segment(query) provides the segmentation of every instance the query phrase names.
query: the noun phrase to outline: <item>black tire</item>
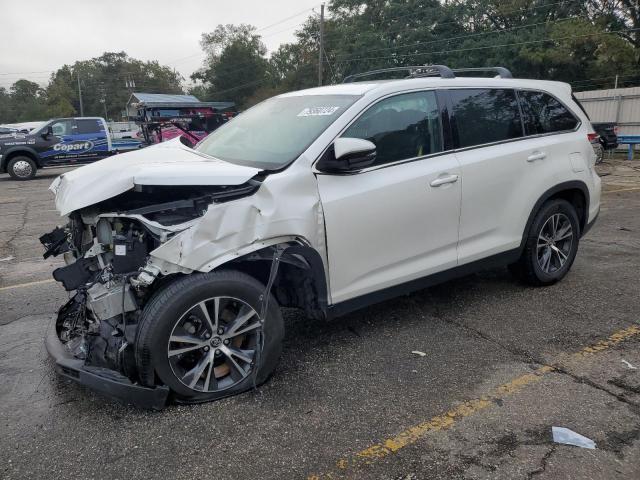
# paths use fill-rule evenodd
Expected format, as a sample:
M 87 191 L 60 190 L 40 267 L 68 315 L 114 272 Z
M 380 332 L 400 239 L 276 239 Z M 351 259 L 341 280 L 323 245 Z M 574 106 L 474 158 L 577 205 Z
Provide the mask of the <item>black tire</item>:
M 230 387 L 213 392 L 193 389 L 181 381 L 175 373 L 169 359 L 169 339 L 180 320 L 192 307 L 200 302 L 216 297 L 230 297 L 236 299 L 249 306 L 259 315 L 261 306 L 261 298 L 266 287 L 249 275 L 236 271 L 220 271 L 207 273 L 194 273 L 177 279 L 156 292 L 143 310 L 137 335 L 135 349 L 137 366 L 143 383 L 149 385 L 153 384 L 154 374 L 161 382 L 170 388 L 176 401 L 186 403 L 196 403 L 214 400 L 243 392 L 266 381 L 274 371 L 281 353 L 284 334 L 284 325 L 279 306 L 273 295 L 270 295 L 267 315 L 259 335 L 261 348 L 257 346 L 248 375 Z
M 578 250 L 580 231 L 580 225 L 576 211 L 572 204 L 562 199 L 555 199 L 544 203 L 534 218 L 528 233 L 522 255 L 517 262 L 509 266 L 510 271 L 518 278 L 528 284 L 535 286 L 546 286 L 554 284 L 563 278 L 570 270 Z M 542 233 L 543 228 L 548 229 L 548 222 L 552 218 L 567 219 L 571 227 L 571 242 L 569 246 L 564 243 L 560 247 L 561 252 L 555 253 L 552 249 L 558 250 L 554 241 L 549 243 L 554 246 L 541 245 L 539 250 L 539 237 Z M 553 270 L 554 265 L 550 264 L 547 271 L 544 267 L 547 250 L 551 258 L 549 263 L 554 262 L 557 269 Z M 561 265 L 560 254 L 567 256 Z M 543 258 L 539 259 L 539 252 L 543 252 Z
M 36 176 L 37 166 L 35 162 L 30 157 L 24 156 L 15 156 L 7 163 L 7 173 L 14 179 L 23 181 L 32 179 Z

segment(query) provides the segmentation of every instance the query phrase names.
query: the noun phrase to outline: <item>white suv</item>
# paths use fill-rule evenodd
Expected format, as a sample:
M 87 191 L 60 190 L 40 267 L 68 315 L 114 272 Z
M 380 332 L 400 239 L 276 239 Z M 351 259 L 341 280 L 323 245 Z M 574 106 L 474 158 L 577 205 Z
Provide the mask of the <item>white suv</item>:
M 150 408 L 161 408 L 170 392 L 177 401 L 198 402 L 238 393 L 266 380 L 277 364 L 284 332 L 280 307 L 302 308 L 310 318 L 332 318 L 385 299 L 490 266 L 508 265 L 519 278 L 533 285 L 550 285 L 566 275 L 576 256 L 579 239 L 596 220 L 600 203 L 600 180 L 594 170 L 593 132 L 588 118 L 564 83 L 516 79 L 501 67 L 496 78 L 457 77 L 447 66 L 408 67 L 409 79 L 353 82 L 284 94 L 263 102 L 238 116 L 191 150 L 177 140 L 110 158 L 62 175 L 52 185 L 60 215 L 69 215 L 70 224 L 41 237 L 49 256 L 63 253 L 68 264 L 53 273 L 74 296 L 62 309 L 46 343 L 62 374 L 101 391 Z

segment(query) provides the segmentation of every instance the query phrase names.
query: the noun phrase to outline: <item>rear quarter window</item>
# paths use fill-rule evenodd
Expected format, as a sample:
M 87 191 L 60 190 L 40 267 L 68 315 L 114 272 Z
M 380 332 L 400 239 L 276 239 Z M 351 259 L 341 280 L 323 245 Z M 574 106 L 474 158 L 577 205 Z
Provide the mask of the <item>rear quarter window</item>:
M 530 91 L 519 91 L 519 95 L 521 103 L 525 128 L 527 135 L 545 134 L 550 133 L 574 130 L 578 124 L 578 120 L 569 109 L 552 96 L 544 92 Z
M 459 147 L 461 148 L 514 139 L 523 136 L 522 124 L 516 95 L 514 90 L 506 89 L 459 89 L 449 91 L 453 109 L 453 115 L 456 127 Z
M 77 128 L 77 134 L 83 134 L 98 133 L 104 131 L 102 124 L 103 123 L 96 119 L 85 119 L 81 120 L 76 120 Z

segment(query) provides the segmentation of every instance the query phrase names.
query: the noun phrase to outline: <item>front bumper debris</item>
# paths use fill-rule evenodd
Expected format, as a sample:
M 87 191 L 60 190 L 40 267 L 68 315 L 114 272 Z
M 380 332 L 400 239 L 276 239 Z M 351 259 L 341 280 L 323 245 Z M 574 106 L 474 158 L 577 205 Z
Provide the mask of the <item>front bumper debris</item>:
M 72 356 L 65 348 L 62 342 L 58 339 L 54 322 L 46 335 L 45 344 L 48 352 L 55 362 L 57 372 L 62 376 L 110 398 L 144 409 L 157 410 L 162 410 L 166 405 L 169 392 L 169 388 L 165 386 L 159 386 L 151 388 L 132 383 L 127 377 L 113 370 L 97 367 L 86 366 L 83 361 Z

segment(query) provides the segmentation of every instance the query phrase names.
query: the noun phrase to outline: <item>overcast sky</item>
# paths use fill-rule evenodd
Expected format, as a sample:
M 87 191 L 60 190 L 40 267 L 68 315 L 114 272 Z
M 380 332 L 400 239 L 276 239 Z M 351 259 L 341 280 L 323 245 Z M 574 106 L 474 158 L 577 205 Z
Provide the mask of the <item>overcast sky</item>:
M 67 0 L 0 0 L 0 87 L 8 87 L 19 78 L 26 78 L 46 85 L 50 73 L 63 65 L 98 56 L 106 51 L 126 51 L 130 56 L 143 60 L 155 60 L 175 68 L 188 80 L 189 75 L 200 66 L 204 57 L 199 45 L 201 33 L 213 30 L 219 24 L 249 23 L 257 27 L 270 52 L 280 44 L 292 40 L 296 27 L 310 15 L 313 6 L 318 13 L 321 0 Z M 281 23 L 280 21 L 301 13 Z

